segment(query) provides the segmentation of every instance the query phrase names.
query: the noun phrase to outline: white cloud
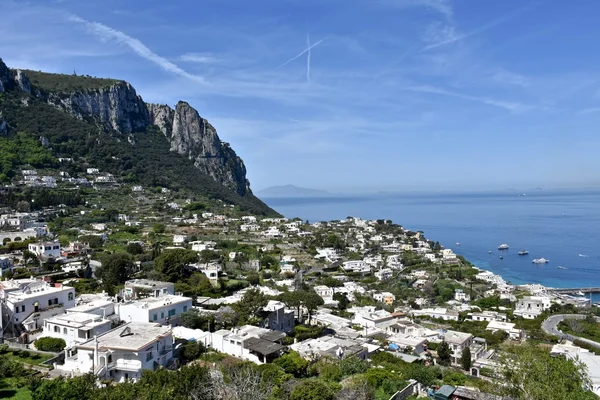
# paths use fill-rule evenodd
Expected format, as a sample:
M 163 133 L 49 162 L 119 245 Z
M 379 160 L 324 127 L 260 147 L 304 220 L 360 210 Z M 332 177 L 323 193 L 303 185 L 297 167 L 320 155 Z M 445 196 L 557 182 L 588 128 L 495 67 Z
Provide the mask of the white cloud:
M 443 15 L 448 20 L 452 19 L 454 11 L 451 2 L 448 0 L 381 0 L 382 3 L 399 7 L 407 8 L 410 7 L 424 7 L 435 11 Z
M 162 69 L 166 71 L 200 83 L 204 83 L 204 78 L 200 76 L 189 73 L 175 64 L 153 52 L 139 40 L 128 35 L 122 32 L 97 22 L 91 22 L 74 15 L 69 16 L 70 21 L 84 25 L 87 30 L 94 35 L 105 41 L 114 41 L 120 44 L 123 44 L 131 48 L 137 55 L 154 63 Z

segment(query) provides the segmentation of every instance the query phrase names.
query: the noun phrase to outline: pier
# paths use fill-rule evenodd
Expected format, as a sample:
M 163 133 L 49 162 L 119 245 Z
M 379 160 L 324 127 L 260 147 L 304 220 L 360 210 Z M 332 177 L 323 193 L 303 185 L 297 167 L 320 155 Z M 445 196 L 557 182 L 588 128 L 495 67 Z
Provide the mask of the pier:
M 587 294 L 594 293 L 600 293 L 600 287 L 595 287 L 589 288 L 559 288 L 551 289 L 549 288 L 545 290 L 550 293 L 561 294 L 572 294 L 579 293 L 579 292 Z

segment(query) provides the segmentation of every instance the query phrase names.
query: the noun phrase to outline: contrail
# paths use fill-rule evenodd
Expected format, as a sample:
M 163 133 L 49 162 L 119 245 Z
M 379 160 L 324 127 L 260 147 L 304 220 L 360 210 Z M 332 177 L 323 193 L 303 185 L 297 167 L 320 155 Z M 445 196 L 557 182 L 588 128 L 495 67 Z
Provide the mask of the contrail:
M 290 59 L 283 64 L 276 68 L 276 70 L 277 70 L 283 67 L 300 57 L 304 54 L 310 51 L 310 50 L 318 45 L 323 42 L 323 40 L 319 40 L 319 41 L 311 45 L 306 49 L 305 49 L 297 55 L 294 57 Z
M 307 81 L 310 82 L 310 71 L 311 53 L 311 49 L 309 35 L 307 32 L 307 46 L 308 51 L 307 60 L 307 73 L 306 71 L 307 77 Z

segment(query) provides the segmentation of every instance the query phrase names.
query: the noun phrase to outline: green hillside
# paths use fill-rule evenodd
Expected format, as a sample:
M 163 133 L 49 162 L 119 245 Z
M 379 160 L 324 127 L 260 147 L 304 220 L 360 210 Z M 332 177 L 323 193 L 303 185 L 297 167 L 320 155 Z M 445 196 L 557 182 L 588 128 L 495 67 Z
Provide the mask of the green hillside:
M 112 79 L 85 76 L 49 73 L 38 71 L 28 70 L 24 70 L 24 72 L 29 79 L 31 83 L 46 92 L 71 92 L 104 88 L 123 81 Z
M 36 98 L 19 91 L 0 93 L 0 108 L 9 124 L 11 133 L 0 142 L 0 165 L 2 169 L 0 179 L 7 183 L 22 169 L 27 167 L 54 168 L 58 166 L 56 159 L 60 157 L 72 158 L 74 162 L 60 165 L 61 170 L 68 172 L 72 176 L 85 175 L 86 168 L 96 168 L 112 174 L 124 183 L 139 184 L 147 188 L 165 187 L 173 191 L 187 193 L 192 197 L 200 196 L 208 200 L 221 200 L 226 203 L 237 205 L 246 212 L 264 215 L 273 215 L 278 214 L 253 195 L 239 196 L 200 172 L 190 160 L 176 153 L 171 152 L 169 142 L 159 130 L 153 127 L 130 136 L 135 144 L 131 144 L 126 136 L 106 133 L 91 121 L 80 121 Z M 40 137 L 47 138 L 50 143 L 49 149 L 41 147 Z M 60 83 L 67 88 L 67 81 Z

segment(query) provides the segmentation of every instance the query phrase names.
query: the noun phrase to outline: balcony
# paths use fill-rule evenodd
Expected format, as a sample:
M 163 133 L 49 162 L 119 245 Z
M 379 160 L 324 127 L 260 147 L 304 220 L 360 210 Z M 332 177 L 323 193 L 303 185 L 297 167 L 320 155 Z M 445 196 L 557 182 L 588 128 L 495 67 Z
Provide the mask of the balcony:
M 137 360 L 126 360 L 120 359 L 116 361 L 108 364 L 108 370 L 130 371 L 134 372 L 142 370 L 142 365 L 141 361 Z

